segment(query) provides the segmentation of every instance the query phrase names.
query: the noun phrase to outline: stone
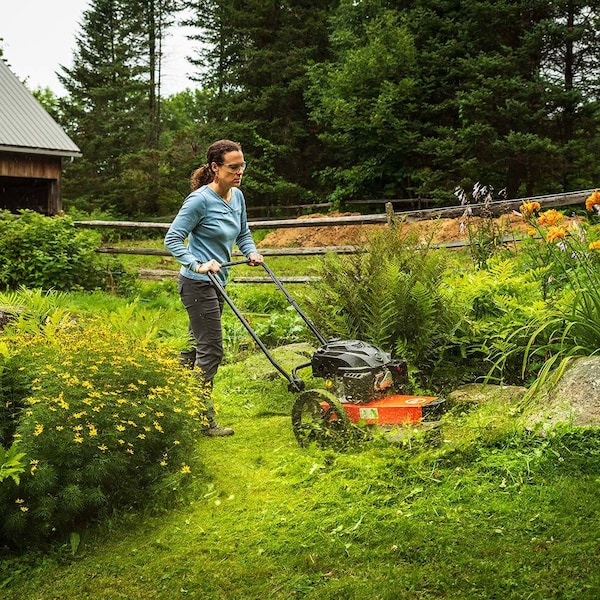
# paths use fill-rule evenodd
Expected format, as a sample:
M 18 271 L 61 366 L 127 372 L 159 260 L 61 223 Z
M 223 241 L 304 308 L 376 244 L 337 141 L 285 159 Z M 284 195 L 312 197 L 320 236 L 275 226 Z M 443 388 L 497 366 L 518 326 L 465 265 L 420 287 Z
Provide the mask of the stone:
M 557 383 L 534 400 L 533 405 L 527 419 L 527 426 L 532 427 L 541 424 L 545 427 L 551 427 L 559 423 L 563 423 L 581 427 L 600 427 L 600 356 L 589 356 L 573 359 L 569 364 Z

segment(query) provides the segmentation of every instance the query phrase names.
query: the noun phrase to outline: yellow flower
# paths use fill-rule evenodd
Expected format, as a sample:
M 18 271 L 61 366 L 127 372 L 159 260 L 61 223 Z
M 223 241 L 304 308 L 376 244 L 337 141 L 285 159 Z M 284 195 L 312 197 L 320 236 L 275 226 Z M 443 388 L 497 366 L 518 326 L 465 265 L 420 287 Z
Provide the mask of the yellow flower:
M 549 228 L 547 236 L 547 241 L 552 242 L 558 239 L 562 239 L 566 236 L 566 231 L 563 227 L 557 226 L 553 226 Z
M 34 431 L 34 436 L 38 436 L 43 432 L 44 428 L 43 424 L 38 424 L 40 423 L 36 424 Z
M 146 437 L 146 435 L 142 433 L 138 434 L 137 438 L 141 439 L 145 439 Z
M 187 464 L 183 463 L 182 465 L 181 472 L 185 474 L 187 474 L 191 473 L 191 469 Z
M 22 512 L 26 512 L 30 509 L 29 508 L 25 506 L 21 506 L 20 509 Z
M 36 470 L 39 463 L 39 461 L 37 460 L 31 460 L 30 463 L 30 474 L 33 476 Z
M 535 201 L 524 201 L 519 208 L 519 212 L 524 219 L 529 219 L 533 214 L 541 209 L 540 203 Z
M 15 503 L 19 504 L 23 504 L 25 501 L 23 499 L 19 498 L 18 497 L 15 501 Z
M 134 453 L 133 449 L 129 448 L 125 451 L 129 454 L 133 455 Z
M 586 200 L 586 208 L 589 212 L 595 210 L 595 207 L 600 207 L 600 193 L 597 188 Z
M 589 244 L 589 249 L 592 250 L 600 250 L 600 241 L 594 241 Z
M 159 464 L 161 465 L 159 466 L 166 467 L 168 463 L 167 462 L 166 460 L 161 460 Z
M 107 446 L 103 444 L 103 445 L 98 446 L 98 449 L 102 451 L 103 452 L 105 452 L 108 448 Z
M 58 425 L 54 428 L 58 431 L 62 431 L 64 428 L 64 426 L 60 425 Z
M 537 220 L 537 221 L 540 226 L 544 225 L 549 227 L 554 226 L 561 222 L 564 218 L 564 215 L 556 210 L 552 209 L 541 213 Z
M 95 425 L 92 424 L 88 424 L 89 434 L 92 438 L 93 437 L 98 435 L 98 431 Z
M 82 443 L 84 442 L 84 438 L 81 435 L 77 434 L 73 439 L 74 442 L 77 443 Z
M 121 431 L 125 431 L 126 428 L 122 425 L 117 425 L 116 428 L 117 430 L 123 432 Z

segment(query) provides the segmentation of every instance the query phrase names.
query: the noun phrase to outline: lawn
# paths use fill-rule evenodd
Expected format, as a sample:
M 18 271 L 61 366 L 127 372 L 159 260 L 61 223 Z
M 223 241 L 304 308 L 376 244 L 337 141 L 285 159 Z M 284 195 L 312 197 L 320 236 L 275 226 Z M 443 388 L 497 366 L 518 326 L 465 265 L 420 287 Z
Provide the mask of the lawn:
M 441 430 L 450 437 L 438 447 L 416 437 L 409 443 L 397 444 L 379 436 L 343 453 L 316 447 L 301 449 L 295 442 L 288 415 L 294 398 L 281 379 L 269 376 L 270 367 L 261 356 L 252 356 L 244 362 L 223 367 L 216 393 L 222 422 L 235 428 L 236 434 L 229 439 L 200 439 L 186 488 L 174 491 L 174 505 L 121 513 L 86 535 L 74 554 L 69 543 L 44 555 L 4 556 L 0 586 L 5 600 L 96 599 L 155 599 L 189 598 L 226 599 L 305 598 L 309 599 L 490 598 L 597 598 L 600 593 L 600 573 L 595 563 L 600 543 L 597 515 L 600 509 L 598 442 L 568 431 L 552 439 L 531 438 L 506 425 L 468 443 L 455 444 L 456 431 L 466 424 L 452 419 Z

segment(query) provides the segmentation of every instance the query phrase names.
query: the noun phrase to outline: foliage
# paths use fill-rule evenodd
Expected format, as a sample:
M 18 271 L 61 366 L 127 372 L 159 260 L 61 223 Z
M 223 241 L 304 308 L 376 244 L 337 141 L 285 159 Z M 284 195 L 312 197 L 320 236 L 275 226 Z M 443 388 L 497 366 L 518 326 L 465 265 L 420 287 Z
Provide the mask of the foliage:
M 454 192 L 460 203 L 465 209 L 460 222 L 460 230 L 468 232 L 469 248 L 473 262 L 477 268 L 485 268 L 490 258 L 500 249 L 504 247 L 503 233 L 499 227 L 490 204 L 493 198 L 493 188 L 476 182 L 469 198 L 464 189 L 458 186 Z M 471 198 L 475 204 L 480 205 L 479 220 L 474 223 Z M 499 193 L 503 195 L 507 192 L 503 190 Z
M 157 214 L 164 205 L 172 204 L 172 191 L 161 187 L 161 156 L 159 150 L 160 125 L 161 43 L 173 21 L 176 8 L 174 0 L 159 0 L 149 3 L 138 0 L 94 0 L 83 14 L 81 34 L 77 35 L 72 67 L 62 67 L 58 77 L 70 96 L 61 103 L 62 120 L 67 131 L 82 150 L 82 157 L 65 168 L 64 191 L 71 204 L 80 208 L 110 209 L 126 215 Z
M 338 453 L 315 446 L 299 448 L 290 429 L 289 409 L 294 397 L 285 391 L 285 383 L 255 375 L 260 356 L 224 368 L 216 382 L 216 392 L 223 405 L 226 420 L 236 427 L 236 435 L 226 440 L 201 440 L 197 452 L 203 456 L 207 477 L 191 473 L 188 500 L 158 514 L 133 512 L 113 516 L 106 526 L 83 535 L 75 557 L 69 542 L 44 555 L 4 553 L 0 567 L 0 588 L 6 600 L 19 600 L 57 596 L 69 600 L 86 596 L 106 600 L 118 593 L 129 598 L 254 598 L 327 600 L 372 598 L 418 600 L 441 598 L 507 598 L 537 600 L 552 598 L 595 598 L 600 590 L 600 576 L 590 556 L 597 547 L 597 530 L 591 526 L 600 507 L 596 481 L 600 464 L 600 438 L 596 429 L 560 428 L 543 437 L 518 429 L 504 402 L 474 408 L 463 417 L 456 413 L 442 423 L 437 444 L 417 430 L 406 431 L 404 436 L 379 436 L 351 452 Z
M 436 380 L 438 384 L 451 373 L 436 373 L 436 368 L 443 368 L 442 359 L 456 343 L 454 335 L 464 315 L 463 308 L 442 278 L 446 263 L 443 251 L 436 250 L 427 243 L 420 243 L 416 235 L 404 233 L 401 222 L 395 229 L 378 233 L 371 238 L 364 252 L 352 257 L 331 254 L 326 257 L 319 272 L 322 280 L 315 285 L 314 292 L 307 297 L 308 307 L 317 326 L 329 335 L 365 340 L 392 352 L 408 361 L 412 373 L 418 377 L 422 385 L 430 385 Z M 454 373 L 454 377 L 460 378 L 460 374 Z
M 521 371 L 521 358 L 508 352 L 512 344 L 525 348 L 529 336 L 515 334 L 525 326 L 545 312 L 546 307 L 539 289 L 537 270 L 522 270 L 515 260 L 498 255 L 488 258 L 486 270 L 456 269 L 445 273 L 445 284 L 454 290 L 464 311 L 465 318 L 461 321 L 455 335 L 459 348 L 457 353 L 460 358 L 454 360 L 453 365 L 465 370 L 466 377 L 471 381 L 486 378 L 500 377 L 503 381 L 514 384 L 523 383 Z M 501 377 L 492 366 L 490 356 L 505 356 Z
M 206 394 L 201 382 L 190 372 L 182 370 L 174 352 L 153 343 L 153 330 L 128 332 L 123 328 L 127 315 L 116 316 L 111 323 L 103 315 L 88 320 L 76 319 L 65 310 L 56 310 L 42 323 L 24 319 L 8 326 L 4 338 L 9 347 L 9 355 L 4 361 L 2 377 L 2 396 L 12 398 L 11 420 L 10 432 L 28 461 L 28 471 L 22 475 L 20 485 L 6 480 L 0 489 L 0 504 L 4 518 L 0 527 L 4 543 L 27 545 L 55 537 L 62 538 L 100 516 L 110 514 L 114 509 L 144 503 L 150 491 L 170 480 L 169 489 L 176 489 L 189 472 L 189 454 L 206 423 L 204 400 Z
M 599 45 L 598 9 L 590 1 L 565 2 L 468 0 L 457 4 L 439 0 L 393 3 L 374 0 L 283 1 L 163 0 L 93 0 L 84 13 L 71 67 L 60 70 L 67 97 L 56 99 L 45 89 L 36 94 L 82 150 L 83 156 L 66 165 L 62 186 L 66 206 L 88 211 L 95 208 L 134 218 L 173 214 L 188 190 L 189 172 L 203 161 L 204 149 L 215 139 L 228 137 L 242 142 L 250 166 L 245 175 L 245 188 L 250 206 L 304 205 L 328 199 L 340 206 L 346 199 L 432 198 L 439 203 L 455 202 L 451 190 L 483 179 L 513 197 L 586 188 L 598 177 L 598 70 L 596 58 Z M 161 78 L 168 75 L 168 65 L 161 65 L 161 45 L 178 16 L 190 30 L 191 89 L 161 99 Z
M 25 472 L 25 464 L 23 460 L 25 453 L 19 451 L 18 443 L 13 443 L 7 451 L 0 444 L 0 483 L 5 479 L 10 477 L 16 485 L 19 485 L 21 474 Z
M 521 359 L 521 376 L 526 377 L 530 373 L 548 375 L 555 366 L 572 356 L 597 354 L 600 343 L 600 246 L 598 226 L 589 226 L 576 220 L 569 221 L 562 213 L 553 209 L 540 212 L 540 203 L 528 201 L 522 204 L 520 212 L 530 225 L 532 237 L 526 244 L 524 251 L 527 265 L 538 266 L 536 272 L 542 275 L 539 285 L 544 297 L 552 300 L 546 310 L 536 315 L 509 335 L 504 346 L 494 353 L 495 367 L 502 369 L 508 360 Z M 588 210 L 595 211 L 600 204 L 600 195 L 596 191 L 587 201 Z
M 314 64 L 309 71 L 311 85 L 307 93 L 312 117 L 321 132 L 320 136 L 330 151 L 325 164 L 326 168 L 321 170 L 321 180 L 329 187 L 335 184 L 329 199 L 338 205 L 348 198 L 402 198 L 412 195 L 408 183 L 411 178 L 409 157 L 418 134 L 415 128 L 414 102 L 416 82 L 414 76 L 416 56 L 413 41 L 398 11 L 382 8 L 383 3 L 341 1 L 332 18 L 333 32 L 330 37 L 334 56 L 331 60 Z
M 22 286 L 33 288 L 64 290 L 83 289 L 91 290 L 99 288 L 126 291 L 130 291 L 133 284 L 133 276 L 127 273 L 118 261 L 110 259 L 105 262 L 95 253 L 99 239 L 94 232 L 78 229 L 69 217 L 46 217 L 33 211 L 23 210 L 18 217 L 5 211 L 0 213 L 0 253 L 3 258 L 0 268 L 0 289 L 16 289 Z
M 312 178 L 323 152 L 308 112 L 304 95 L 309 85 L 307 71 L 310 64 L 321 62 L 328 54 L 327 19 L 337 0 L 305 0 L 300 3 L 290 0 L 275 3 L 258 0 L 185 0 L 190 16 L 186 23 L 194 28 L 191 36 L 202 48 L 190 58 L 196 70 L 193 77 L 205 88 L 214 92 L 215 100 L 209 105 L 207 124 L 217 136 L 241 141 L 251 166 L 245 176 L 248 186 L 248 203 L 271 206 L 311 202 L 313 195 L 321 196 Z

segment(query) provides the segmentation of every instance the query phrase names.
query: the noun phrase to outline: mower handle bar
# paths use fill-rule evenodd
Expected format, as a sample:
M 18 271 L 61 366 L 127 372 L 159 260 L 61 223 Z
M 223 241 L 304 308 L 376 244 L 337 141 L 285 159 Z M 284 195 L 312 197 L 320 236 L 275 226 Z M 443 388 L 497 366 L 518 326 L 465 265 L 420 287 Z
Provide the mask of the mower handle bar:
M 212 271 L 208 271 L 207 275 L 237 317 L 271 363 L 289 383 L 288 388 L 290 391 L 299 392 L 304 389 L 304 382 L 296 376 L 296 371 L 300 368 L 310 366 L 311 363 L 306 363 L 295 368 L 291 375 L 280 365 L 277 362 L 259 337 L 244 316 L 235 305 L 227 293 L 224 286 Z M 259 263 L 264 269 L 270 277 L 273 282 L 284 295 L 319 341 L 322 345 L 326 344 L 326 340 L 304 313 L 285 288 L 282 283 L 268 266 L 264 263 Z M 250 260 L 241 260 L 222 263 L 220 267 L 227 267 L 244 264 L 248 264 Z
M 322 345 L 326 344 L 327 341 L 314 324 L 313 324 L 287 290 L 279 279 L 265 262 L 257 264 L 259 265 L 265 270 L 273 282 L 284 295 L 289 302 Z M 244 264 L 249 264 L 250 260 L 246 259 L 245 260 L 233 261 L 221 264 L 221 267 L 226 267 Z

